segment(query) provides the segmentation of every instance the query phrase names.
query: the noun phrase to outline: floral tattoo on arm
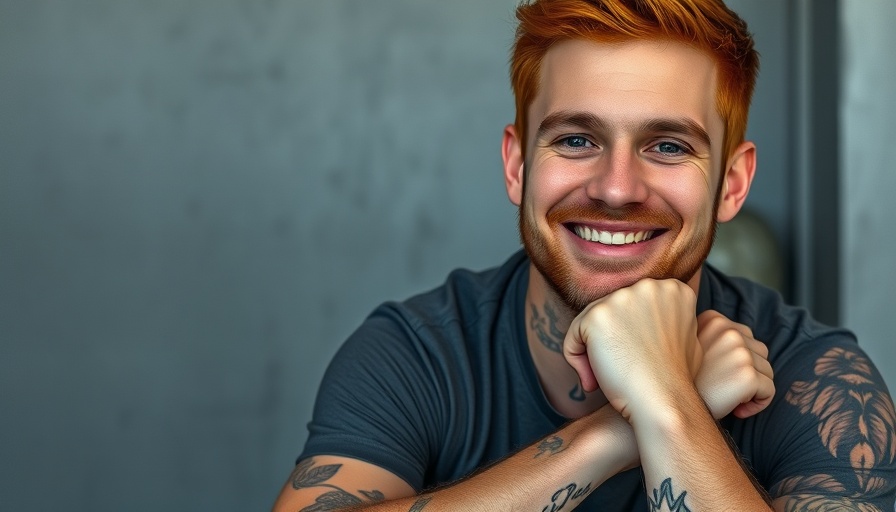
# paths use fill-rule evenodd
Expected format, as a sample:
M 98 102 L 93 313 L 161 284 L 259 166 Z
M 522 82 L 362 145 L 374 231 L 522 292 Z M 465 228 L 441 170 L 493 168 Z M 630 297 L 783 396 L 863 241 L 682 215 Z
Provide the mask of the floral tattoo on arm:
M 881 507 L 861 501 L 863 497 L 878 495 L 893 486 L 891 469 L 896 459 L 896 411 L 888 393 L 878 385 L 871 362 L 860 353 L 836 346 L 828 350 L 815 362 L 813 379 L 794 382 L 784 398 L 803 415 L 812 415 L 817 421 L 817 438 L 833 459 L 845 462 L 846 471 L 791 476 L 780 481 L 771 488 L 771 495 L 776 496 L 786 512 L 799 512 L 819 510 L 860 510 L 864 512 L 881 512 Z
M 314 458 L 304 460 L 297 465 L 290 477 L 291 486 L 296 490 L 317 487 L 325 487 L 331 490 L 317 497 L 315 503 L 300 510 L 300 512 L 323 512 L 337 510 L 347 507 L 361 505 L 365 503 L 376 503 L 385 499 L 383 493 L 377 490 L 358 490 L 364 499 L 358 497 L 337 486 L 327 483 L 341 468 L 343 464 L 336 464 L 316 466 Z

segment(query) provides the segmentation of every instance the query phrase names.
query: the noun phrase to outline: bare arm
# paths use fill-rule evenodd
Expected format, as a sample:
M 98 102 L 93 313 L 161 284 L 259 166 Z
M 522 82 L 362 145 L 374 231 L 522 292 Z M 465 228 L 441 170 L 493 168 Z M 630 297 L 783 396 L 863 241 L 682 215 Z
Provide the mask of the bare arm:
M 449 510 L 506 512 L 512 510 L 571 510 L 608 478 L 627 468 L 636 467 L 638 459 L 633 433 L 627 422 L 612 407 L 605 407 L 572 423 L 501 462 L 471 477 L 449 486 L 417 496 L 409 486 L 396 476 L 380 468 L 358 461 L 342 458 L 315 458 L 302 461 L 283 489 L 275 507 L 274 511 L 320 511 L 354 509 L 409 512 Z
M 755 511 L 770 510 L 765 494 L 744 467 L 702 402 L 696 391 L 683 385 L 676 395 L 660 397 L 652 405 L 653 411 L 633 414 L 632 423 L 642 455 L 641 459 L 651 510 L 685 511 L 690 510 L 746 510 Z
M 638 419 L 638 441 L 644 452 L 642 459 L 649 502 L 654 510 L 744 510 L 768 510 L 769 501 L 766 491 L 758 485 L 748 468 L 744 467 L 731 439 L 718 426 L 712 413 L 703 402 L 685 375 L 679 375 L 679 379 L 669 381 L 667 390 L 675 390 L 672 396 L 658 391 L 656 399 Z M 759 412 L 769 405 L 774 394 L 771 368 L 767 361 L 767 347 L 752 338 L 752 332 L 745 326 L 732 322 L 717 312 L 707 311 L 697 318 L 698 341 L 703 351 L 703 362 L 696 381 L 699 387 L 703 379 L 720 383 L 707 389 L 702 395 L 729 395 L 727 399 L 742 402 L 734 410 L 735 415 L 743 418 Z M 737 372 L 748 370 L 747 359 L 752 359 L 755 367 L 763 370 L 752 375 L 737 376 Z M 714 404 L 725 397 L 706 396 L 706 404 Z
M 333 456 L 319 456 L 304 459 L 298 463 L 283 487 L 274 507 L 274 511 L 320 511 L 339 510 L 401 497 L 410 496 L 415 493 L 410 485 L 397 476 L 377 466 L 356 459 Z

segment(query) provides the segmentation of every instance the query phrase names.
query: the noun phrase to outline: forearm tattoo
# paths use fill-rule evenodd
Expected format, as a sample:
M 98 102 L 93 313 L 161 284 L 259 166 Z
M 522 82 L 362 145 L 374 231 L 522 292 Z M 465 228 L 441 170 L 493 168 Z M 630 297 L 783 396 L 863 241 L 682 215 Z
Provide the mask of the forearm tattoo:
M 426 506 L 433 498 L 430 496 L 423 496 L 418 498 L 409 510 L 408 512 L 419 512 L 423 510 Z
M 691 509 L 686 506 L 685 499 L 688 491 L 684 491 L 676 498 L 672 489 L 672 482 L 671 478 L 666 478 L 661 484 L 659 490 L 655 489 L 652 492 L 652 496 L 648 495 L 649 509 L 650 512 L 691 512 Z
M 326 483 L 341 470 L 342 464 L 315 466 L 315 458 L 304 460 L 297 465 L 290 477 L 291 485 L 295 490 L 317 487 L 324 487 L 332 490 L 318 496 L 314 504 L 304 508 L 299 512 L 321 512 L 337 510 L 347 507 L 365 504 L 365 500 L 354 495 L 339 487 Z M 366 503 L 376 503 L 385 499 L 384 494 L 377 490 L 366 491 L 359 490 L 360 494 L 366 499 Z
M 537 446 L 538 453 L 532 458 L 537 458 L 544 454 L 549 452 L 549 456 L 560 452 L 566 449 L 563 439 L 555 435 L 553 435 L 541 441 Z
M 572 502 L 587 496 L 592 491 L 590 483 L 583 487 L 579 487 L 576 483 L 571 483 L 566 486 L 559 489 L 551 496 L 551 503 L 547 505 L 543 508 L 542 512 L 557 512 L 564 509 L 567 504 L 573 506 Z
M 562 343 L 566 334 L 557 327 L 558 319 L 557 315 L 553 308 L 547 303 L 544 304 L 545 316 L 542 316 L 537 307 L 531 303 L 531 312 L 530 327 L 536 334 L 539 340 L 545 347 L 554 352 L 558 353 L 562 353 Z

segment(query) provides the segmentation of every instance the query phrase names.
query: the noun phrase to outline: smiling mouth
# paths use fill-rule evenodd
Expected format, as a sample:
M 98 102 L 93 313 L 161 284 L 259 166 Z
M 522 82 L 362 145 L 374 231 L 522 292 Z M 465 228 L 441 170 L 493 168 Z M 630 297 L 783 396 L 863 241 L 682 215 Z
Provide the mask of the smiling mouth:
M 596 230 L 582 225 L 567 226 L 570 230 L 583 240 L 600 243 L 604 245 L 625 245 L 639 243 L 649 240 L 654 237 L 657 232 L 656 230 L 634 231 L 622 231 L 616 232 Z

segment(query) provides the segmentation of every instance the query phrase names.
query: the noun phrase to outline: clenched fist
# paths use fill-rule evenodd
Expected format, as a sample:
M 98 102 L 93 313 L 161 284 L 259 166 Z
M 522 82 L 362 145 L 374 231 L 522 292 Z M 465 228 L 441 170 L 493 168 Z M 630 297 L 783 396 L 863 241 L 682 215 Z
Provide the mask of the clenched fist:
M 731 413 L 740 418 L 746 418 L 764 410 L 770 403 L 775 393 L 772 368 L 768 360 L 768 348 L 761 342 L 756 340 L 748 327 L 730 320 L 718 312 L 710 310 L 698 315 L 698 339 L 703 349 L 704 359 L 695 382 L 699 392 L 715 418 L 719 419 Z
M 732 412 L 740 418 L 752 416 L 766 408 L 774 396 L 773 370 L 767 360 L 767 346 L 753 338 L 750 328 L 728 319 L 716 311 L 707 311 L 695 317 L 696 297 L 691 289 L 679 281 L 644 279 L 629 287 L 618 290 L 592 303 L 574 319 L 564 341 L 564 356 L 576 371 L 586 392 L 600 388 L 612 406 L 629 421 L 638 408 L 655 406 L 659 400 L 672 398 L 684 386 L 695 386 L 715 419 L 720 419 Z
M 643 279 L 631 286 L 620 289 L 592 303 L 574 319 L 565 337 L 563 349 L 567 361 L 576 371 L 586 391 L 593 391 L 599 386 L 611 405 L 629 422 L 641 412 L 648 412 L 660 400 L 672 400 L 682 386 L 692 386 L 703 359 L 703 347 L 698 341 L 695 311 L 696 295 L 687 285 L 677 280 Z

